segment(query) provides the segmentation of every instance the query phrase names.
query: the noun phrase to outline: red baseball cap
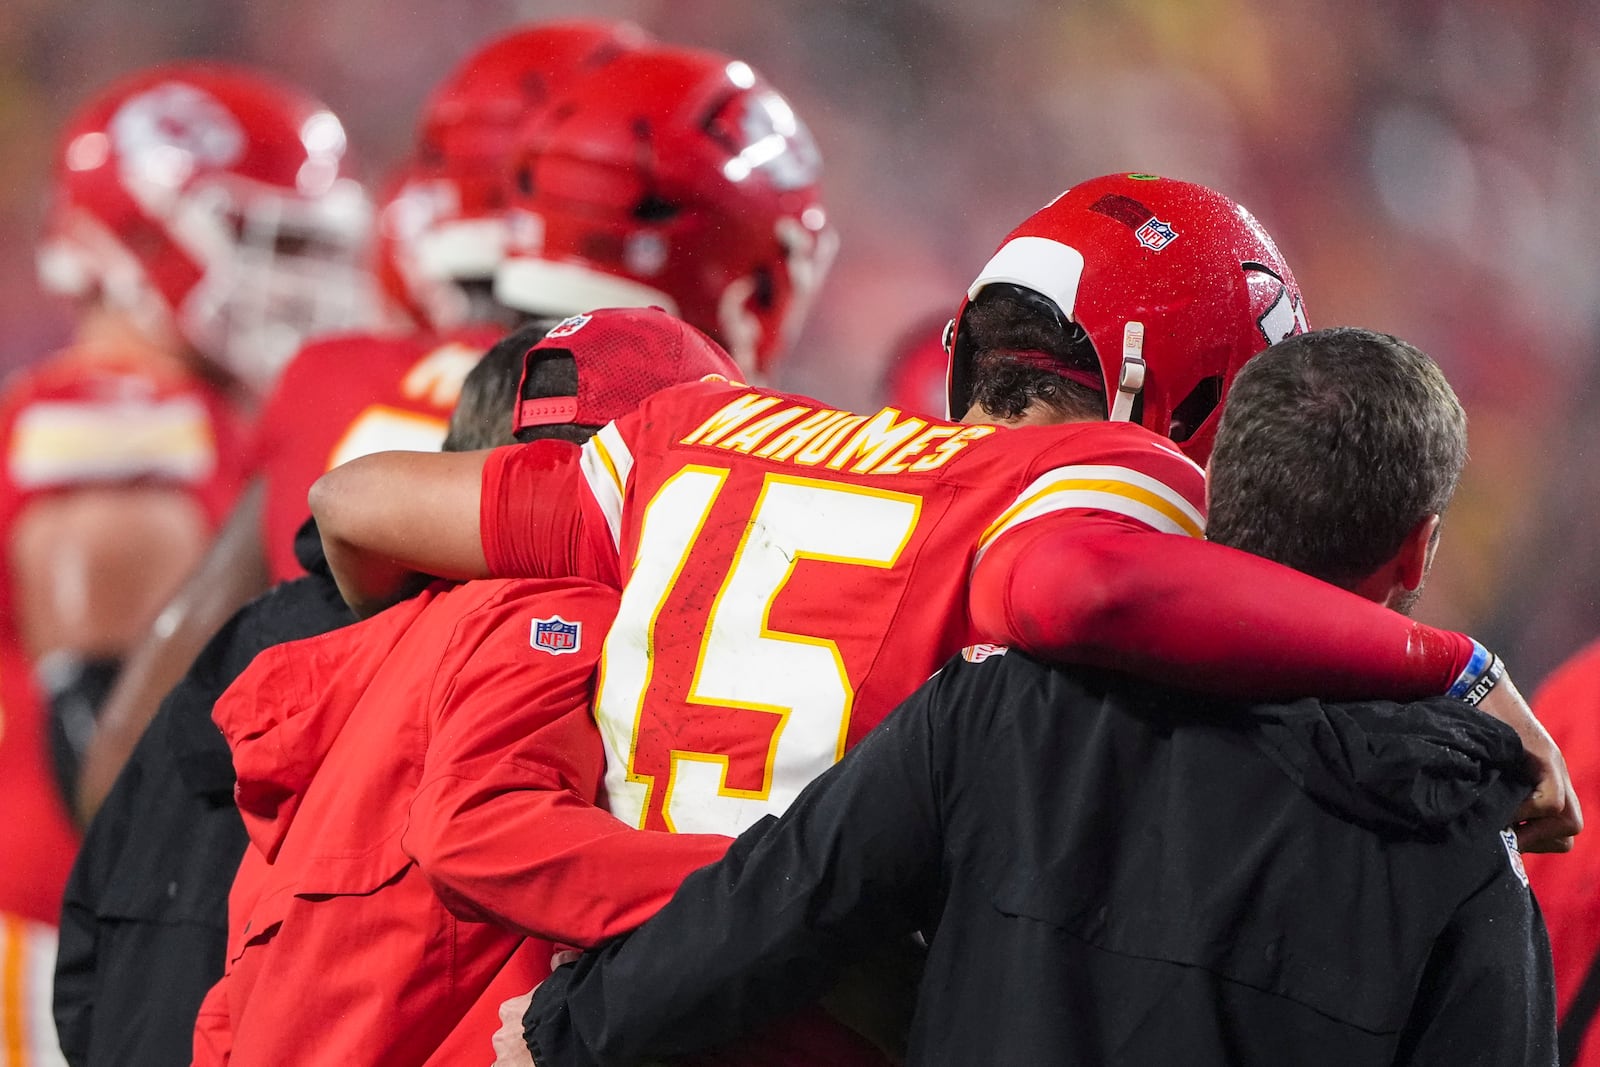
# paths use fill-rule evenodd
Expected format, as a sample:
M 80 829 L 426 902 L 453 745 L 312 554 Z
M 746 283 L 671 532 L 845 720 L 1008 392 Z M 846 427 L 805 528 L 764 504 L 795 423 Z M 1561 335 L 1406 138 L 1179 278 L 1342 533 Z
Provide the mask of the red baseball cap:
M 568 423 L 598 427 L 634 410 L 646 397 L 668 386 L 716 377 L 738 382 L 741 373 L 729 355 L 705 334 L 656 307 L 600 309 L 563 319 L 526 352 L 514 429 Z M 538 363 L 535 354 L 551 351 L 569 354 L 577 364 L 577 396 L 522 398 L 529 366 Z

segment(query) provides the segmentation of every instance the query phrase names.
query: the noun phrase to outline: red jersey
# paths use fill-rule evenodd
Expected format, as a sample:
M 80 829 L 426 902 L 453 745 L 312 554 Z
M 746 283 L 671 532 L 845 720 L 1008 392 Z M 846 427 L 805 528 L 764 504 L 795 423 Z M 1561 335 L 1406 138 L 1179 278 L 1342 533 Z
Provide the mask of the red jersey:
M 227 511 L 242 481 L 240 419 L 220 391 L 189 374 L 100 350 L 80 347 L 13 375 L 0 399 L 0 531 L 10 531 L 28 504 L 41 497 L 86 487 L 134 483 L 173 486 L 191 496 L 214 526 Z M 50 768 L 45 708 L 20 641 L 9 567 L 0 567 L 0 858 L 0 910 L 54 925 L 76 842 Z
M 1600 981 L 1591 972 L 1600 967 L 1600 844 L 1590 835 L 1579 835 L 1569 855 L 1525 854 L 1522 858 L 1549 931 L 1557 990 L 1557 1006 L 1564 1045 L 1568 1035 L 1568 1019 L 1585 984 Z M 1591 643 L 1566 662 L 1535 693 L 1530 705 L 1564 753 L 1573 786 L 1592 805 L 1600 794 L 1600 642 Z M 1581 1031 L 1583 1039 L 1574 1067 L 1600 1067 L 1600 1013 L 1593 1013 Z
M 440 447 L 465 377 L 502 332 L 492 327 L 472 327 L 441 336 L 349 334 L 314 342 L 303 349 L 285 369 L 264 409 L 257 435 L 256 465 L 266 482 L 262 535 L 272 582 L 288 580 L 304 573 L 293 552 L 293 535 L 309 514 L 306 502 L 310 485 L 329 469 L 368 453 L 386 450 L 436 451 Z
M 420 793 L 502 779 L 593 801 L 604 759 L 587 712 L 600 639 L 616 606 L 615 593 L 591 582 L 569 579 L 549 582 L 486 582 L 431 590 L 363 623 L 264 651 L 218 701 L 214 716 L 234 752 L 239 807 L 251 840 L 230 897 L 228 971 L 208 996 L 197 1027 L 196 1063 L 384 1065 L 463 1062 L 462 1054 L 487 1059 L 499 1001 L 522 993 L 548 973 L 551 945 L 530 945 L 505 925 L 456 919 L 401 843 Z M 515 853 L 498 857 L 507 869 L 518 861 Z M 514 959 L 517 969 L 496 981 Z
M 1203 472 L 1168 443 L 1136 425 L 1095 423 L 1003 431 L 907 416 L 890 407 L 868 417 L 827 408 L 817 402 L 717 383 L 695 383 L 656 393 L 634 414 L 603 429 L 582 451 L 580 492 L 539 492 L 535 518 L 518 483 L 537 449 L 492 452 L 484 475 L 484 553 L 497 574 L 540 569 L 542 558 L 627 585 L 607 644 L 595 712 L 607 744 L 606 796 L 612 813 L 634 826 L 735 835 L 766 814 L 777 813 L 956 651 L 978 638 L 966 608 L 969 577 L 988 551 L 1020 526 L 1047 515 L 1064 515 L 1193 537 L 1202 536 Z
M 173 486 L 191 495 L 214 526 L 226 515 L 244 480 L 245 427 L 239 414 L 219 390 L 194 375 L 105 351 L 80 347 L 15 374 L 0 397 L 0 444 L 5 460 L 0 476 L 0 529 L 9 529 L 26 505 L 38 497 L 84 487 L 135 483 Z M 0 613 L 10 616 L 12 600 L 9 582 L 0 584 Z

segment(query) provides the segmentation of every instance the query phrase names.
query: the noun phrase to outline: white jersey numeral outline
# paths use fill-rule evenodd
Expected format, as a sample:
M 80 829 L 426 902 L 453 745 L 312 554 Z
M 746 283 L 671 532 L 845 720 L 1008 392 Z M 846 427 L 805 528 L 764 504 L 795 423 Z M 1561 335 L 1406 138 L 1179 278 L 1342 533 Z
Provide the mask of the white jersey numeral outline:
M 769 813 L 782 813 L 804 786 L 838 760 L 844 749 L 855 692 L 836 642 L 824 636 L 774 630 L 768 621 L 773 605 L 802 560 L 881 568 L 895 566 L 911 539 L 921 514 L 921 497 L 874 488 L 769 473 L 722 585 L 715 597 L 686 698 L 693 705 L 769 713 L 777 716 L 759 790 L 728 787 L 729 757 L 724 753 L 672 750 L 664 781 L 638 770 L 635 756 L 648 686 L 655 625 L 729 472 L 724 469 L 690 466 L 664 484 L 648 506 L 640 534 L 638 561 L 608 640 L 595 708 L 607 748 L 607 793 L 611 812 L 631 825 L 643 826 L 658 786 L 663 817 L 672 831 L 735 834 Z

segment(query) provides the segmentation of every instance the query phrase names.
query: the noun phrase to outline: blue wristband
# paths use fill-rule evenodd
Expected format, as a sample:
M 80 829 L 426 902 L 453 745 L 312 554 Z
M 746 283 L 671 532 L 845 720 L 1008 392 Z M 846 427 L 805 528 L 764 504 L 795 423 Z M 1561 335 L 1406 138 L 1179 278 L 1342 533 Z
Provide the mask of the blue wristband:
M 1473 639 L 1473 651 L 1468 663 L 1447 692 L 1448 696 L 1460 699 L 1466 696 L 1480 676 L 1489 668 L 1494 659 L 1493 655 L 1480 643 Z
M 1505 676 L 1505 666 L 1498 656 L 1494 656 L 1488 666 L 1460 698 L 1464 702 L 1474 708 L 1478 707 L 1481 703 Z

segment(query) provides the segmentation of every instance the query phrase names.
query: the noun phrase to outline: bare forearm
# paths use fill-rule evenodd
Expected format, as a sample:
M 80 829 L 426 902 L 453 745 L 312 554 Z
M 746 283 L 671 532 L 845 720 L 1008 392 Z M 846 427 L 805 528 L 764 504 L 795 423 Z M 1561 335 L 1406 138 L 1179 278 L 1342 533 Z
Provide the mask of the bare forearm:
M 443 453 L 385 452 L 366 456 L 334 469 L 313 484 L 308 500 L 322 536 L 325 553 L 343 595 L 358 614 L 369 614 L 395 601 L 407 591 L 416 573 L 463 580 L 489 576 L 479 537 L 478 502 L 484 453 Z

